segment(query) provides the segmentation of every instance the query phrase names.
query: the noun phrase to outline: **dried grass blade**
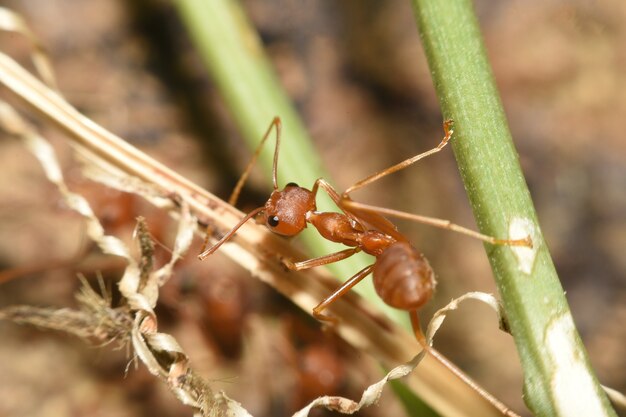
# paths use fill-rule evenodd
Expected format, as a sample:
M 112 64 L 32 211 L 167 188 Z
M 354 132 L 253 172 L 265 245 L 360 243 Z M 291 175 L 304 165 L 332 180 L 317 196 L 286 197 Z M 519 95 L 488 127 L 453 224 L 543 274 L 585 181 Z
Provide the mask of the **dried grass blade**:
M 31 58 L 36 69 L 41 76 L 43 81 L 54 90 L 58 90 L 56 80 L 53 69 L 43 45 L 30 29 L 22 17 L 18 14 L 4 7 L 0 7 L 0 30 L 17 33 L 27 38 L 33 46 L 33 50 Z

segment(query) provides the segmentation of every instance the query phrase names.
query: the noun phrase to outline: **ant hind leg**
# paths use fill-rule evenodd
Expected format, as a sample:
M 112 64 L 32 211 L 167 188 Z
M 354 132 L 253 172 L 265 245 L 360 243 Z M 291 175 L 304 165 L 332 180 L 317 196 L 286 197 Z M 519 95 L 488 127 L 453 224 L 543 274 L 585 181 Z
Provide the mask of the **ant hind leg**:
M 362 280 L 371 273 L 374 266 L 373 263 L 358 272 L 316 306 L 313 310 L 313 316 L 317 319 L 324 322 L 332 324 L 337 324 L 338 320 L 336 317 L 322 313 L 322 311 L 329 307 L 333 303 L 343 296 Z

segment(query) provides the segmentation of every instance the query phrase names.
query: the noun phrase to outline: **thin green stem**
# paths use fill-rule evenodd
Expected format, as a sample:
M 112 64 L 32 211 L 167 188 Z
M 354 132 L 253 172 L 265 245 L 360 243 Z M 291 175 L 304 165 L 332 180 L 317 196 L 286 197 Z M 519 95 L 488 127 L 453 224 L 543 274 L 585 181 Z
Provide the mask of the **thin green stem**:
M 455 120 L 455 137 L 452 143 L 457 162 L 481 233 L 499 237 L 508 237 L 515 223 L 531 234 L 536 252 L 535 260 L 523 265 L 511 248 L 486 245 L 487 250 L 524 370 L 525 401 L 532 411 L 538 416 L 571 415 L 615 415 L 590 366 L 587 355 L 573 322 L 566 300 L 547 247 L 542 237 L 536 215 L 519 163 L 486 54 L 471 2 L 467 0 L 413 0 L 416 17 L 444 116 Z

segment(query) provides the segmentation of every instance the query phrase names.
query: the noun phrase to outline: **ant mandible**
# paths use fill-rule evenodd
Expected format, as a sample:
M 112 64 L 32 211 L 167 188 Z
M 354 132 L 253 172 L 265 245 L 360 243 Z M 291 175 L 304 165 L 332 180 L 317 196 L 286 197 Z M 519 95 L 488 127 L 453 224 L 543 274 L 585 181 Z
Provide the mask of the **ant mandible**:
M 317 179 L 311 190 L 289 182 L 282 191 L 277 188 L 277 167 L 282 125 L 279 117 L 275 117 L 263 137 L 246 169 L 239 180 L 229 200 L 230 205 L 234 205 L 252 168 L 272 130 L 276 129 L 276 142 L 272 169 L 273 191 L 265 205 L 252 211 L 211 247 L 205 250 L 208 240 L 207 234 L 199 259 L 205 259 L 231 238 L 240 227 L 251 218 L 261 215 L 268 229 L 277 234 L 290 237 L 299 234 L 309 223 L 315 227 L 321 236 L 328 240 L 348 246 L 346 250 L 299 262 L 282 259 L 282 263 L 290 270 L 303 270 L 340 261 L 362 251 L 375 257 L 375 262 L 359 271 L 313 309 L 313 316 L 322 321 L 336 323 L 336 318 L 322 312 L 372 272 L 375 290 L 385 303 L 395 308 L 408 311 L 414 326 L 418 326 L 417 310 L 431 298 L 436 284 L 433 270 L 424 255 L 412 246 L 409 241 L 384 215 L 404 218 L 465 234 L 491 244 L 502 245 L 533 246 L 530 238 L 515 240 L 499 239 L 478 233 L 445 220 L 406 213 L 394 210 L 357 203 L 350 198 L 350 193 L 376 181 L 381 178 L 405 168 L 421 159 L 438 152 L 446 146 L 453 134 L 452 119 L 443 122 L 444 138 L 436 147 L 369 176 L 356 183 L 340 194 L 324 179 Z M 316 195 L 320 188 L 326 192 L 343 213 L 316 211 Z

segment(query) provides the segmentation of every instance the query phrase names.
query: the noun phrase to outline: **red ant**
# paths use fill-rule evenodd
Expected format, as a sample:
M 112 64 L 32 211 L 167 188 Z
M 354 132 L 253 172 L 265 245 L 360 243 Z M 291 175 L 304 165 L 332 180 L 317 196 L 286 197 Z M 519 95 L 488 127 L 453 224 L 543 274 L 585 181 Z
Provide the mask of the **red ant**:
M 384 302 L 395 308 L 408 311 L 419 339 L 417 310 L 431 298 L 436 284 L 433 270 L 424 256 L 411 245 L 407 237 L 400 233 L 394 225 L 381 215 L 387 215 L 409 219 L 465 234 L 492 244 L 532 246 L 530 238 L 518 240 L 499 239 L 481 234 L 441 219 L 415 215 L 384 208 L 357 203 L 349 197 L 350 193 L 383 177 L 405 168 L 421 159 L 438 152 L 446 146 L 453 134 L 452 119 L 443 123 L 444 137 L 437 147 L 408 159 L 357 182 L 340 195 L 334 188 L 323 179 L 317 179 L 310 190 L 289 182 L 282 191 L 277 188 L 277 165 L 281 132 L 281 118 L 275 117 L 263 137 L 255 153 L 232 193 L 229 203 L 234 205 L 255 161 L 272 130 L 276 128 L 276 142 L 273 161 L 273 192 L 265 205 L 250 212 L 213 246 L 204 251 L 208 240 L 208 233 L 199 259 L 203 260 L 214 252 L 224 243 L 229 240 L 246 221 L 260 214 L 268 229 L 279 235 L 294 236 L 299 234 L 310 222 L 325 239 L 350 247 L 335 253 L 299 262 L 283 259 L 282 263 L 290 270 L 303 270 L 340 261 L 362 251 L 375 257 L 375 262 L 359 271 L 313 309 L 313 316 L 322 321 L 336 323 L 337 319 L 322 312 L 372 272 L 375 289 Z M 316 195 L 320 188 L 324 189 L 342 213 L 316 211 Z

